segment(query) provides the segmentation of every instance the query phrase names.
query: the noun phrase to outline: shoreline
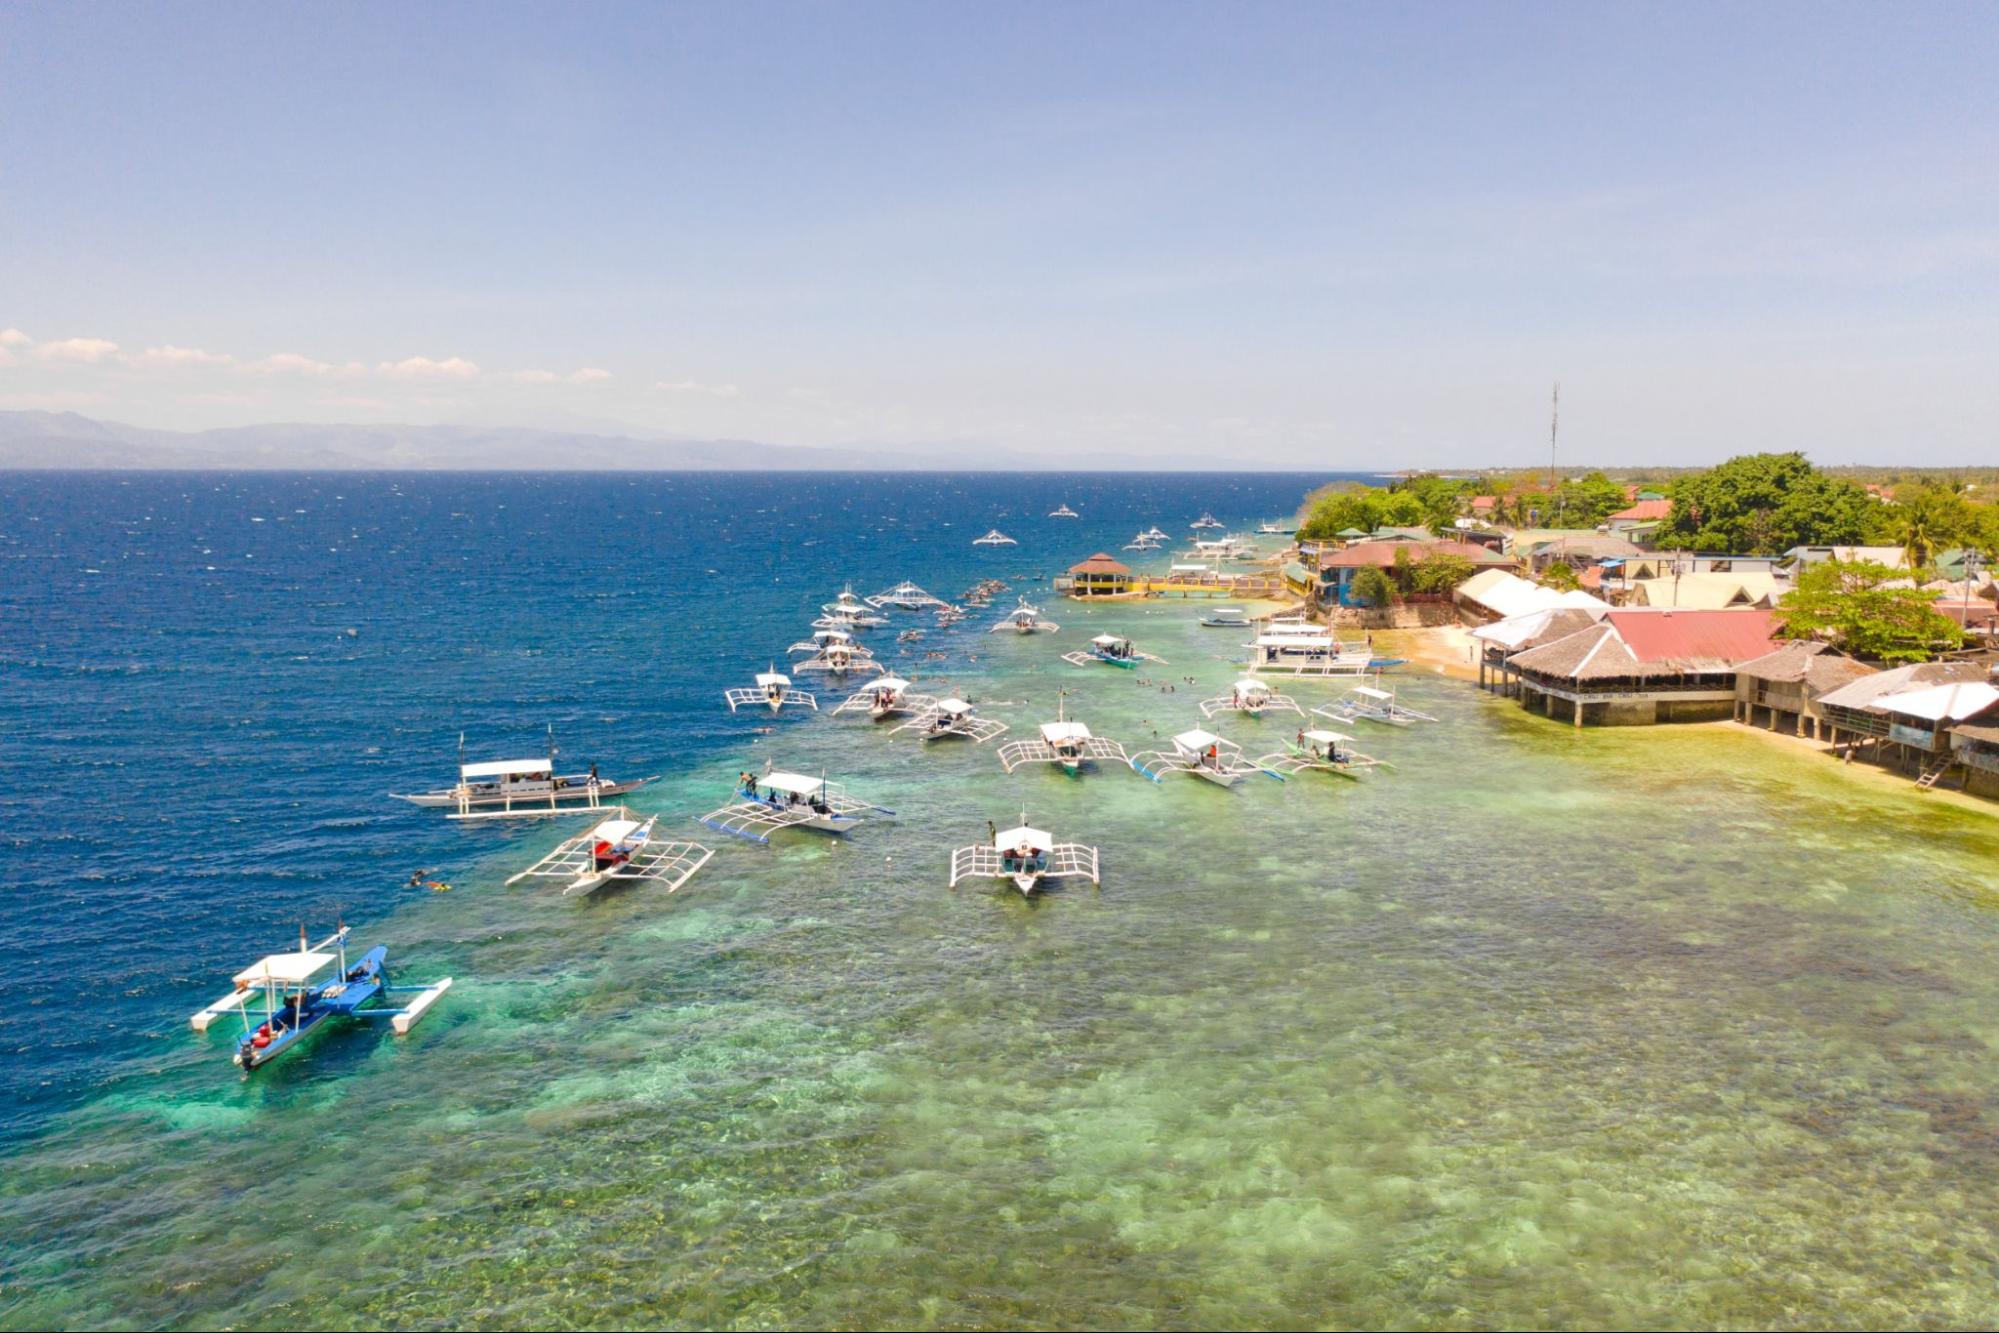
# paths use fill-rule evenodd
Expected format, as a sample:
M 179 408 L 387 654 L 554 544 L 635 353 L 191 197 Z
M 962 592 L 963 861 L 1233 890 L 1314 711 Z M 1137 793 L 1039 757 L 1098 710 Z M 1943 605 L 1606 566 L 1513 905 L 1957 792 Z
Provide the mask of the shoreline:
M 1958 808 L 1999 818 L 1999 800 L 1953 788 L 1918 788 L 1910 777 L 1871 762 L 1846 762 L 1833 755 L 1827 743 L 1724 719 L 1708 721 L 1655 724 L 1652 728 L 1620 728 L 1628 730 L 1655 730 L 1659 727 L 1725 729 L 1763 740 L 1791 751 L 1812 753 L 1847 777 L 1883 791 L 1899 791 L 1941 800 Z M 1375 645 L 1407 659 L 1409 667 L 1423 667 L 1424 672 L 1477 685 L 1476 644 L 1463 625 L 1380 630 L 1372 632 Z

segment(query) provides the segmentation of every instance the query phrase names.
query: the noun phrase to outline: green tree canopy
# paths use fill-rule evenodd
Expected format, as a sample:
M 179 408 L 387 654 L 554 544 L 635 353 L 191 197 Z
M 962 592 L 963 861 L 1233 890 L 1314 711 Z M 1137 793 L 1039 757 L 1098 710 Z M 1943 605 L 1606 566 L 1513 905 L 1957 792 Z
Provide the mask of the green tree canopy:
M 1941 552 L 1956 547 L 1976 544 L 1981 534 L 1981 516 L 1956 487 L 1926 483 L 1899 489 L 1895 503 L 1889 506 L 1892 540 L 1902 547 L 1912 570 L 1930 567 Z
M 1876 562 L 1818 561 L 1799 575 L 1795 587 L 1775 608 L 1781 634 L 1793 639 L 1826 639 L 1855 656 L 1891 663 L 1920 662 L 1960 646 L 1964 637 L 1955 623 L 1935 609 L 1935 594 L 1907 585 L 1907 575 Z
M 1368 606 L 1378 608 L 1388 608 L 1395 598 L 1396 590 L 1393 582 L 1383 570 L 1373 567 L 1366 567 L 1357 572 L 1350 587 L 1350 594 L 1353 600 Z
M 1609 515 L 1627 507 L 1628 503 L 1623 486 L 1611 481 L 1600 472 L 1594 472 L 1583 478 L 1562 480 L 1554 495 L 1552 504 L 1544 506 L 1549 526 L 1569 528 L 1593 527 L 1603 522 Z
M 1472 561 L 1463 556 L 1447 551 L 1434 551 L 1410 567 L 1409 587 L 1417 593 L 1451 593 L 1477 571 Z
M 1740 455 L 1704 472 L 1676 480 L 1670 488 L 1671 510 L 1653 537 L 1656 545 L 1735 554 L 1775 554 L 1801 544 L 1854 544 L 1865 539 L 1875 502 L 1860 487 L 1819 474 L 1800 453 Z
M 1580 577 L 1574 567 L 1565 560 L 1558 559 L 1551 562 L 1542 573 L 1539 580 L 1542 585 L 1561 591 L 1573 590 L 1580 586 Z
M 1297 534 L 1300 538 L 1324 540 L 1333 538 L 1346 529 L 1370 532 L 1382 524 L 1382 511 L 1380 498 L 1384 493 L 1375 488 L 1350 483 L 1323 489 L 1308 497 L 1308 513 Z

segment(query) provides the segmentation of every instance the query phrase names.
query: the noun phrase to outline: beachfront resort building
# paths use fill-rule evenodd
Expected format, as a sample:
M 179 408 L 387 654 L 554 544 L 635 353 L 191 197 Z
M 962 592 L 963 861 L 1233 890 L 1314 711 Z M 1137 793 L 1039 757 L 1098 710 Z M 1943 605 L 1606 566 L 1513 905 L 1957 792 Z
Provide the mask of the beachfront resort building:
M 1100 596 L 1126 596 L 1132 592 L 1134 576 L 1131 568 L 1104 552 L 1098 552 L 1067 570 L 1068 583 L 1062 590 L 1077 598 Z
M 1735 720 L 1750 725 L 1764 724 L 1772 731 L 1786 730 L 1795 735 L 1823 739 L 1830 728 L 1819 702 L 1826 695 L 1864 677 L 1877 674 L 1877 669 L 1839 653 L 1823 642 L 1798 640 L 1785 642 L 1770 653 L 1738 664 L 1736 680 Z
M 1320 550 L 1318 600 L 1326 606 L 1360 607 L 1368 604 L 1353 594 L 1353 582 L 1363 569 L 1375 568 L 1393 576 L 1399 563 L 1413 564 L 1438 553 L 1458 556 L 1481 570 L 1490 568 L 1513 569 L 1516 561 L 1481 544 L 1450 540 L 1421 541 L 1402 539 L 1359 541 L 1335 551 Z
M 1509 656 L 1505 661 L 1514 683 L 1530 709 L 1537 701 L 1548 716 L 1569 718 L 1575 724 L 1636 724 L 1730 718 L 1736 703 L 1736 666 L 1775 650 L 1774 614 L 1764 609 L 1695 610 L 1613 609 L 1589 627 Z

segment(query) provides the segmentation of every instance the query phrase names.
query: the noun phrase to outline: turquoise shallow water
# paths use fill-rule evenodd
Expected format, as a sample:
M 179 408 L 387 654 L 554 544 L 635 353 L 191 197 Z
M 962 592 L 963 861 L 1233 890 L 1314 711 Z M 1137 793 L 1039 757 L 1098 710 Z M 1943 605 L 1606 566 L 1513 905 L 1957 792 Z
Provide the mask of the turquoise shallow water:
M 1405 693 L 1439 725 L 1357 733 L 1395 769 L 1362 783 L 1149 784 L 1130 772 L 1001 774 L 988 746 L 922 746 L 852 718 L 787 720 L 776 737 L 725 736 L 645 795 L 644 807 L 696 813 L 763 755 L 830 769 L 900 813 L 839 843 L 793 834 L 765 849 L 718 839 L 716 860 L 675 897 L 629 892 L 584 902 L 499 885 L 548 835 L 453 830 L 453 892 L 401 898 L 365 929 L 461 985 L 412 1038 L 337 1037 L 249 1082 L 181 1024 L 236 955 L 185 981 L 145 1047 L 13 1150 L 0 1183 L 0 1316 L 8 1325 L 1173 1326 L 1966 1325 L 1999 1318 L 1999 1075 L 1994 1072 L 1997 825 L 1988 817 L 1853 783 L 1826 763 L 1712 728 L 1574 732 L 1453 682 L 1415 677 Z M 968 640 L 948 677 L 1023 731 L 1070 685 L 1072 713 L 1129 744 L 1179 728 L 1231 678 L 1228 632 L 1199 630 L 1189 607 L 1057 608 L 1059 636 Z M 1021 811 L 1103 848 L 1105 883 L 1036 901 L 945 885 L 948 851 Z M 1138 674 L 1066 667 L 1055 655 L 1099 627 L 1127 632 L 1171 664 Z M 1277 719 L 1220 725 L 1256 753 L 1291 729 Z M 1198 679 L 1166 696 L 1142 677 Z

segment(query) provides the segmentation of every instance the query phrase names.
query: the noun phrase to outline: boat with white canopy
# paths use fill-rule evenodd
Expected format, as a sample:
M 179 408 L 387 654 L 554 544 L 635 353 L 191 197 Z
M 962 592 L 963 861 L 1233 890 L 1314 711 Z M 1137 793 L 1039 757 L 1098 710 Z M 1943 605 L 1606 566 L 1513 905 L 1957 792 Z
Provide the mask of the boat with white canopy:
M 1417 721 L 1438 721 L 1435 716 L 1402 706 L 1393 692 L 1370 686 L 1356 686 L 1340 699 L 1312 710 L 1316 715 L 1339 721 L 1365 720 L 1393 726 L 1407 726 Z
M 1148 661 L 1165 665 L 1164 659 L 1136 649 L 1129 637 L 1107 633 L 1093 637 L 1086 648 L 1063 654 L 1062 660 L 1078 666 L 1087 666 L 1093 663 L 1103 663 L 1127 669 L 1135 668 L 1140 661 Z
M 1262 535 L 1283 535 L 1288 536 L 1296 533 L 1297 527 L 1295 520 L 1265 520 L 1257 527 L 1257 532 Z
M 1220 529 L 1225 526 L 1215 519 L 1211 513 L 1204 512 L 1201 517 L 1189 525 L 1193 530 Z
M 1048 517 L 1053 518 L 1077 518 L 1081 516 L 1064 502 L 1055 510 L 1049 512 Z
M 1148 552 L 1160 549 L 1162 545 L 1162 540 L 1145 532 L 1139 532 L 1132 541 L 1124 545 L 1122 549 L 1129 551 Z
M 347 1018 L 387 1020 L 397 1035 L 407 1034 L 453 983 L 451 978 L 410 985 L 391 985 L 386 968 L 386 946 L 376 946 L 350 967 L 346 949 L 349 928 L 344 925 L 326 939 L 309 946 L 302 927 L 297 951 L 269 955 L 234 976 L 232 991 L 191 1016 L 192 1029 L 205 1032 L 217 1016 L 234 1011 L 243 1015 L 243 1029 L 233 1061 L 249 1073 L 294 1049 L 329 1020 Z M 397 994 L 414 997 L 403 1007 L 388 1007 L 383 1002 Z M 262 1021 L 254 1024 L 253 1005 L 262 999 Z
M 1045 617 L 1040 609 L 1029 604 L 1023 596 L 1017 606 L 991 628 L 989 632 L 1011 631 L 1023 635 L 1041 632 L 1057 632 L 1060 625 Z
M 895 812 L 848 795 L 843 785 L 828 782 L 823 775 L 817 777 L 789 771 L 768 771 L 762 776 L 741 774 L 732 802 L 699 818 L 699 822 L 718 831 L 765 844 L 773 833 L 788 828 L 809 829 L 842 835 L 863 823 L 862 814 L 876 813 L 892 816 Z
M 855 643 L 850 634 L 840 630 L 817 630 L 811 640 L 792 645 L 787 651 L 793 654 L 804 652 L 811 654 L 793 664 L 792 671 L 800 673 L 815 672 L 829 675 L 864 674 L 885 671 L 871 652 Z
M 1050 881 L 1065 878 L 1086 878 L 1093 884 L 1100 884 L 1098 849 L 1081 844 L 1057 842 L 1048 831 L 1029 826 L 1024 811 L 1019 826 L 995 831 L 990 842 L 960 848 L 952 854 L 950 885 L 953 889 L 966 878 L 981 878 L 1009 882 L 1024 896 L 1034 896 Z
M 640 884 L 662 888 L 670 894 L 686 883 L 712 856 L 712 851 L 698 843 L 663 839 L 656 835 L 657 814 L 640 821 L 629 808 L 615 807 L 610 816 L 586 832 L 562 841 L 552 852 L 506 881 L 507 887 L 529 878 L 561 880 L 563 896 L 587 894 L 607 884 Z
M 949 697 L 937 701 L 930 707 L 896 728 L 892 734 L 914 730 L 921 739 L 927 741 L 952 737 L 966 738 L 982 745 L 1009 730 L 1006 723 L 978 716 L 974 706 L 963 698 Z
M 1127 762 L 1128 758 L 1124 749 L 1117 741 L 1095 736 L 1084 723 L 1066 718 L 1065 708 L 1058 698 L 1058 718 L 1055 722 L 1040 724 L 1037 738 L 1010 742 L 999 747 L 995 754 L 1008 774 L 1028 763 L 1049 763 L 1058 765 L 1071 776 L 1078 775 L 1085 764 L 1108 760 Z
M 1287 743 L 1287 750 L 1262 756 L 1256 762 L 1264 768 L 1288 775 L 1309 771 L 1329 773 L 1357 780 L 1368 768 L 1387 766 L 1384 761 L 1359 753 L 1352 748 L 1353 738 L 1343 733 L 1319 728 L 1299 729 L 1294 741 Z
M 988 546 L 992 547 L 1018 545 L 1017 541 L 996 529 L 992 529 L 986 534 L 973 540 L 972 544 L 976 546 Z
M 1169 539 L 1169 534 L 1158 528 L 1155 523 L 1142 535 L 1156 542 L 1163 542 Z
M 655 775 L 622 782 L 600 777 L 594 764 L 587 772 L 563 775 L 555 771 L 556 750 L 551 732 L 547 757 L 468 763 L 463 762 L 463 735 L 460 739 L 459 781 L 453 786 L 421 793 L 390 793 L 391 797 L 425 808 L 451 808 L 453 819 L 520 817 L 570 813 L 601 808 L 610 799 L 632 792 L 658 779 Z
M 1230 788 L 1249 775 L 1260 774 L 1282 781 L 1283 775 L 1244 758 L 1241 746 L 1206 730 L 1194 729 L 1172 737 L 1172 750 L 1143 751 L 1133 754 L 1129 761 L 1134 770 L 1157 783 L 1162 782 L 1165 775 L 1172 772 L 1188 773 L 1221 787 Z
M 1265 623 L 1261 631 L 1248 644 L 1251 654 L 1248 666 L 1252 672 L 1321 676 L 1358 676 L 1366 673 L 1373 664 L 1372 651 L 1365 646 L 1351 647 L 1344 644 L 1326 627 L 1299 620 L 1274 619 Z
M 1199 624 L 1204 627 L 1213 628 L 1231 628 L 1248 629 L 1252 627 L 1252 622 L 1241 608 L 1229 607 L 1215 607 L 1201 617 Z
M 834 714 L 866 711 L 871 719 L 878 722 L 895 715 L 918 712 L 928 709 L 936 702 L 934 696 L 911 692 L 911 682 L 898 676 L 884 674 L 850 696 L 833 710 Z
M 1303 716 L 1305 711 L 1293 698 L 1273 691 L 1269 684 L 1252 676 L 1245 676 L 1235 682 L 1228 694 L 1202 701 L 1199 705 L 1205 718 L 1213 718 L 1218 712 L 1229 711 L 1259 718 L 1265 711 L 1287 709 Z
M 885 608 L 914 611 L 926 608 L 943 608 L 950 604 L 910 582 L 904 581 L 885 592 L 868 597 L 866 601 L 878 609 Z
M 808 708 L 817 712 L 816 698 L 812 693 L 794 689 L 788 675 L 776 672 L 773 664 L 768 671 L 756 674 L 754 687 L 727 689 L 724 695 L 732 713 L 744 706 L 765 706 L 775 713 L 787 706 Z

